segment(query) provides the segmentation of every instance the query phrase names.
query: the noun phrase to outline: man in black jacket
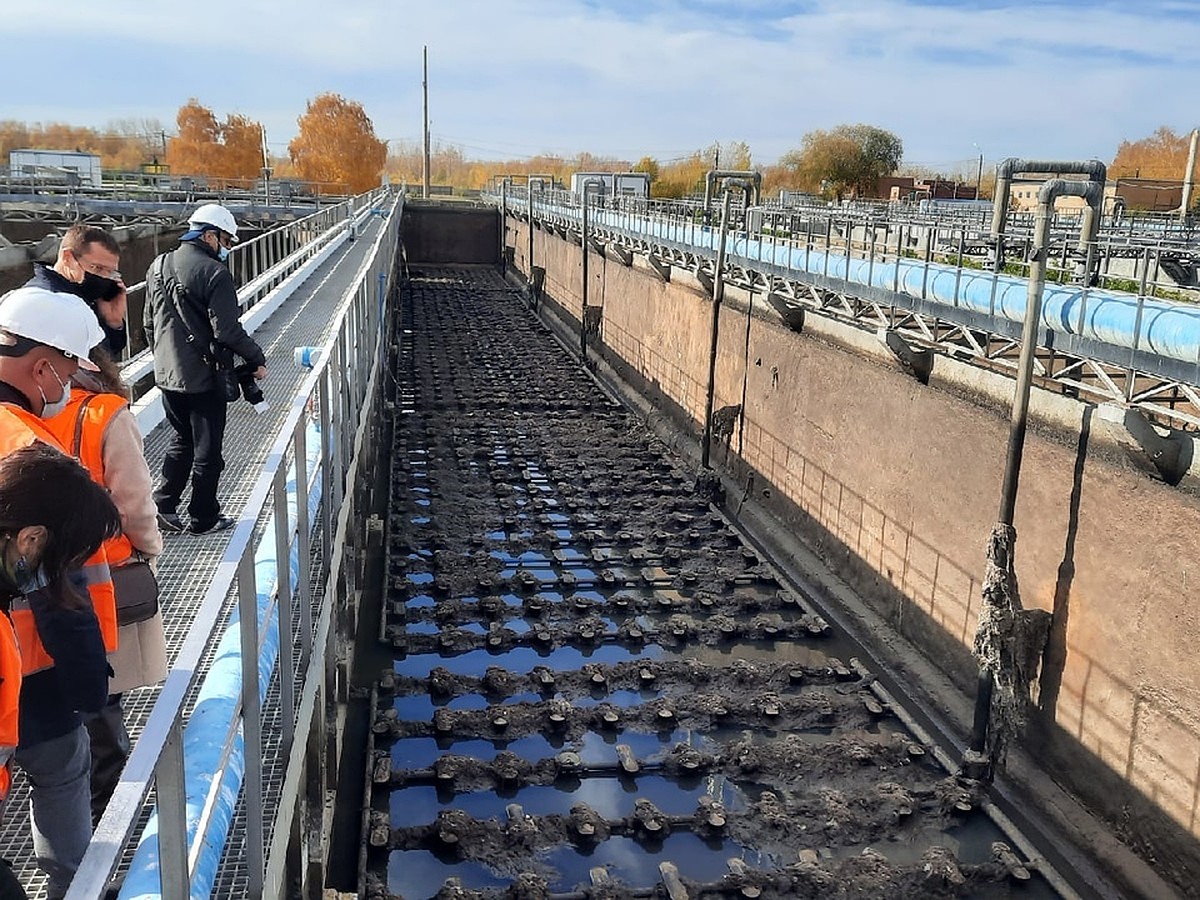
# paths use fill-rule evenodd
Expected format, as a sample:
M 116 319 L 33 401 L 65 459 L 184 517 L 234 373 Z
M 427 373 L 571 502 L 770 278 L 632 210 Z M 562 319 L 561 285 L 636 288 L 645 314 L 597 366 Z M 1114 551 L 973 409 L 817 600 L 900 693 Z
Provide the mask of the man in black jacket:
M 155 382 L 162 392 L 165 415 L 174 432 L 163 463 L 162 480 L 154 495 L 163 531 L 203 533 L 231 527 L 233 520 L 221 514 L 216 492 L 224 465 L 222 451 L 227 402 L 217 364 L 223 354 L 236 354 L 255 367 L 255 379 L 266 377 L 265 354 L 240 323 L 238 301 L 233 278 L 224 263 L 237 236 L 237 223 L 228 209 L 212 202 L 194 211 L 179 247 L 156 258 L 148 273 L 144 322 L 147 339 L 153 349 Z M 192 492 L 188 508 L 190 522 L 185 526 L 176 511 L 190 475 Z
M 100 345 L 116 360 L 127 344 L 126 321 L 127 298 L 125 285 L 118 270 L 120 262 L 120 246 L 111 234 L 97 226 L 75 225 L 67 229 L 60 242 L 57 257 L 52 268 L 35 262 L 33 276 L 26 284 L 59 293 L 69 293 L 80 297 L 95 313 L 106 336 Z

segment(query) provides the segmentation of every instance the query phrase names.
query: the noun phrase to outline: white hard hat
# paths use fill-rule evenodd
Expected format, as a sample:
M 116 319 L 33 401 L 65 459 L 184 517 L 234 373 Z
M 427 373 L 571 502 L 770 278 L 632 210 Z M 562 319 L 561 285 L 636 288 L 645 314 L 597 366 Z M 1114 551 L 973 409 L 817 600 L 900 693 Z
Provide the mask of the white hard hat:
M 99 371 L 99 367 L 89 359 L 89 352 L 105 338 L 97 319 L 96 313 L 80 298 L 72 294 L 55 292 L 39 287 L 25 286 L 10 291 L 0 299 L 0 331 L 56 349 L 68 357 L 77 359 L 81 368 L 91 371 Z M 0 345 L 5 344 L 5 335 L 0 334 Z
M 208 203 L 199 207 L 189 218 L 189 224 L 193 230 L 198 230 L 206 226 L 215 227 L 231 236 L 232 242 L 236 243 L 238 239 L 237 235 L 238 227 L 233 214 L 223 205 L 215 203 Z

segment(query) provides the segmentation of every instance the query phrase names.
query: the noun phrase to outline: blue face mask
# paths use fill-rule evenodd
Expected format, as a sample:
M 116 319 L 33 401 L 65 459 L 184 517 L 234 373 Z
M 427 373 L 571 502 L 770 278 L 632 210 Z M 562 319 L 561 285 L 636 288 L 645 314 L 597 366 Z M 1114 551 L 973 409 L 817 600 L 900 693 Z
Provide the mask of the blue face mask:
M 231 252 L 230 248 L 223 246 L 218 246 L 218 257 L 221 262 L 225 262 L 228 258 Z

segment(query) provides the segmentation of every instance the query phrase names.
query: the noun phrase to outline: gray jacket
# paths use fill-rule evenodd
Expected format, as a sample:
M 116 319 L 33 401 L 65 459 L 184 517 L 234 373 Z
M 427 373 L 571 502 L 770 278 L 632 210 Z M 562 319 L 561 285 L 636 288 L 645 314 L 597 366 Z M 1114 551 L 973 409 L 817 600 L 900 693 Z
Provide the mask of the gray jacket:
M 155 383 L 162 389 L 185 393 L 200 393 L 216 390 L 219 386 L 214 373 L 213 344 L 226 348 L 256 367 L 265 365 L 265 356 L 261 348 L 247 333 L 240 322 L 236 290 L 229 269 L 200 241 L 183 241 L 180 246 L 155 260 L 147 274 L 146 299 L 143 320 L 147 341 L 153 350 Z M 166 286 L 172 265 L 181 289 L 173 299 Z

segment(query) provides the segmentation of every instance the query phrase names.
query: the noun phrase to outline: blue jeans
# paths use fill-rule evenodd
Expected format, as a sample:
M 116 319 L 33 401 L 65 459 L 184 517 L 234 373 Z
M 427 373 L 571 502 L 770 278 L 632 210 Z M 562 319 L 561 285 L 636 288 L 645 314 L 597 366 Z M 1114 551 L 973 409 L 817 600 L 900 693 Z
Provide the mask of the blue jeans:
M 31 786 L 30 806 L 33 843 L 39 866 L 48 877 L 47 896 L 54 899 L 64 896 L 90 842 L 92 831 L 90 801 L 91 760 L 88 734 L 82 723 L 66 735 L 16 750 L 15 761 L 24 771 Z

